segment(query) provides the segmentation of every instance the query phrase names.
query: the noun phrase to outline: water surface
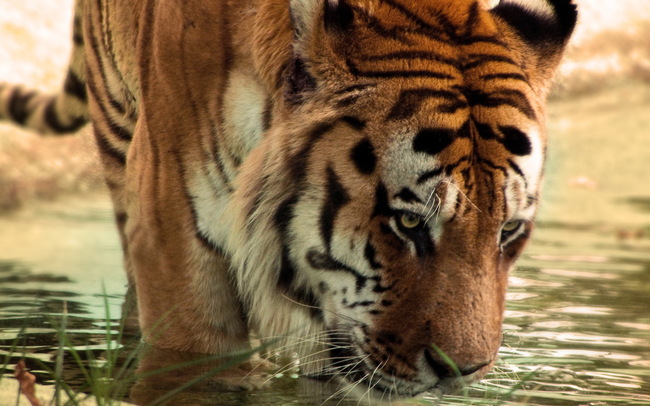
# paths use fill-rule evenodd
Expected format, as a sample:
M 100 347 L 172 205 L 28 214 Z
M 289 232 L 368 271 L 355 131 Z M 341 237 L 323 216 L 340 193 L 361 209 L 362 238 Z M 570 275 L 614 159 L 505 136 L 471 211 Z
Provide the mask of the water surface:
M 608 405 L 650 405 L 650 157 L 650 86 L 631 84 L 601 94 L 555 102 L 550 108 L 550 153 L 544 203 L 534 238 L 511 276 L 503 341 L 498 366 L 483 382 L 468 389 L 463 396 L 446 397 L 442 404 Z M 125 281 L 110 203 L 104 193 L 32 205 L 27 209 L 0 217 L 0 363 L 10 351 L 9 364 L 15 363 L 21 353 L 42 382 L 51 383 L 47 369 L 53 369 L 59 343 L 58 328 L 65 321 L 69 343 L 87 363 L 101 362 L 108 341 L 115 345 L 116 328 L 106 329 L 106 320 L 118 320 Z M 297 377 L 293 369 L 271 380 L 266 389 L 232 394 L 201 388 L 182 394 L 172 404 L 268 405 L 285 404 L 297 405 L 322 404 L 331 393 Z M 83 388 L 83 374 L 69 350 L 65 351 L 64 378 L 75 387 Z M 333 398 L 326 403 L 339 405 L 340 399 Z M 413 403 L 428 403 L 425 398 Z

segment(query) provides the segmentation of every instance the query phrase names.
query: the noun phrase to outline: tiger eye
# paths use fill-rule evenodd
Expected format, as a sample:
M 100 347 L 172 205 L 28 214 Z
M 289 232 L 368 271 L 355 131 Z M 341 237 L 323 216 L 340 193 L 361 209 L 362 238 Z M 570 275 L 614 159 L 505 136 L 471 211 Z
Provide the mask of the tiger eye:
M 521 221 L 510 221 L 506 223 L 505 223 L 502 228 L 502 231 L 506 232 L 510 232 L 514 231 L 521 225 Z
M 420 225 L 422 220 L 421 217 L 412 213 L 405 213 L 400 216 L 400 222 L 403 227 L 408 229 L 412 229 Z

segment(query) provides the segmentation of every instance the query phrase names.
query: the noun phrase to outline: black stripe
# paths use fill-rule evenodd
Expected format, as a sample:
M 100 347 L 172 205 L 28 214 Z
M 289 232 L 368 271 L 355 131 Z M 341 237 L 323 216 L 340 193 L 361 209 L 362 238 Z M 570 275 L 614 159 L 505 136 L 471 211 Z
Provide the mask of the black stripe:
M 294 207 L 298 200 L 298 196 L 294 194 L 285 199 L 278 207 L 275 213 L 274 218 L 274 223 L 282 237 L 285 241 L 287 238 L 286 231 L 294 215 Z
M 182 158 L 179 152 L 173 150 L 172 154 L 179 170 L 180 181 L 183 186 L 183 193 L 186 203 L 190 210 L 193 225 L 195 232 L 195 236 L 202 246 L 225 259 L 228 258 L 225 250 L 214 241 L 205 231 L 201 230 L 199 222 L 199 216 L 196 208 L 194 204 L 194 200 L 188 188 L 187 181 L 187 175 L 184 167 Z M 162 182 L 162 178 L 157 175 L 161 172 L 158 169 L 160 165 L 159 152 L 157 147 L 152 140 L 151 145 L 151 152 L 154 159 L 154 186 L 158 191 L 164 189 Z M 164 221 L 160 215 L 161 211 L 157 213 L 157 221 L 160 222 Z M 157 202 L 163 201 L 156 198 Z M 161 224 L 161 229 L 165 229 Z M 166 236 L 160 236 L 161 239 Z
M 211 132 L 211 136 L 209 137 L 210 151 L 206 148 L 202 149 L 205 162 L 204 169 L 212 177 L 213 173 L 216 172 L 223 187 L 229 195 L 234 189 L 227 175 L 221 154 L 222 149 L 219 144 L 220 138 L 218 132 L 219 127 L 212 116 L 208 117 L 209 123 L 208 127 Z M 188 94 L 188 98 L 195 117 L 200 117 L 199 108 L 192 95 Z M 207 164 L 211 164 L 215 165 L 216 171 L 210 171 L 206 166 Z M 238 161 L 234 160 L 235 165 Z
M 289 248 L 284 244 L 282 248 L 282 253 L 280 270 L 278 275 L 277 286 L 283 289 L 288 291 L 291 287 L 295 280 L 296 272 L 294 267 L 289 257 Z
M 473 45 L 479 43 L 487 43 L 500 46 L 508 49 L 508 45 L 498 38 L 494 36 L 486 35 L 476 35 L 478 36 L 462 37 L 456 37 L 455 42 L 459 45 Z
M 214 180 L 213 174 L 216 173 L 223 189 L 228 193 L 233 193 L 233 188 L 231 184 L 231 180 L 228 176 L 224 162 L 230 160 L 234 166 L 238 166 L 238 159 L 232 156 L 231 152 L 227 147 L 219 145 L 221 140 L 217 130 L 219 127 L 216 123 L 222 121 L 221 113 L 220 109 L 214 112 L 205 110 L 205 108 L 197 103 L 197 98 L 192 94 L 192 90 L 190 86 L 185 86 L 181 89 L 185 92 L 185 100 L 189 101 L 189 106 L 191 110 L 191 117 L 206 117 L 203 113 L 207 113 L 207 127 L 211 132 L 211 137 L 209 137 L 209 150 L 203 147 L 202 152 L 205 164 L 202 167 L 203 171 Z M 194 65 L 188 58 L 182 57 L 180 61 L 182 76 L 185 82 L 189 82 L 192 75 L 191 67 Z M 188 51 L 186 48 L 187 44 L 186 37 L 189 31 L 185 30 L 181 33 L 179 41 L 180 46 L 179 55 L 186 56 Z M 207 165 L 215 165 L 217 171 L 210 171 Z M 226 66 L 224 70 L 228 70 L 231 62 L 226 58 Z M 219 114 L 219 117 L 215 119 L 211 113 Z
M 77 46 L 84 46 L 83 29 L 82 20 L 80 16 L 75 15 L 73 25 L 73 44 Z
M 476 25 L 479 21 L 479 6 L 477 1 L 471 4 L 468 17 L 465 25 L 466 27 L 464 35 L 466 36 L 470 36 L 474 30 Z
M 403 250 L 405 246 L 405 242 L 403 240 L 389 225 L 385 223 L 380 223 L 380 231 L 386 236 L 392 237 L 391 246 L 395 249 L 399 251 Z
M 462 65 L 462 70 L 468 70 L 476 68 L 488 63 L 493 62 L 505 63 L 516 67 L 520 67 L 515 61 L 510 58 L 506 56 L 490 54 L 471 54 L 467 56 L 470 61 Z
M 454 142 L 457 137 L 457 131 L 451 129 L 431 128 L 420 129 L 414 138 L 412 146 L 414 151 L 428 154 L 429 155 L 436 155 L 442 152 Z
M 488 194 L 487 203 L 488 201 L 487 214 L 494 213 L 494 207 L 497 200 L 496 196 L 495 183 L 495 173 L 492 171 L 487 171 L 483 177 L 484 185 L 484 189 Z M 491 164 L 494 166 L 496 166 L 489 161 L 488 166 Z M 506 198 L 502 199 L 503 204 L 505 204 L 505 199 Z M 504 176 L 507 176 L 507 174 L 504 169 Z M 499 169 L 500 168 L 494 168 Z
M 336 101 L 335 106 L 339 109 L 350 106 L 352 104 L 359 99 L 362 95 L 360 94 L 351 94 Z
M 375 152 L 374 147 L 368 138 L 364 138 L 355 145 L 351 152 L 350 157 L 359 172 L 366 175 L 369 175 L 373 173 L 376 167 L 377 158 Z
M 454 91 L 433 89 L 429 88 L 416 88 L 412 89 L 405 89 L 401 91 L 399 96 L 388 115 L 386 120 L 397 120 L 408 119 L 418 112 L 422 104 L 426 100 L 432 98 L 438 98 L 450 101 L 444 105 L 443 110 L 452 110 L 451 105 L 454 112 L 459 108 L 467 107 L 467 103 L 462 98 L 462 94 Z
M 510 159 L 508 159 L 508 163 L 511 169 L 516 173 L 523 179 L 525 187 L 527 188 L 527 181 L 526 177 L 524 173 L 521 169 L 515 162 Z
M 296 275 L 297 273 L 295 267 L 289 257 L 289 250 L 287 246 L 283 246 L 280 270 L 278 276 L 277 286 L 293 301 L 301 304 L 309 308 L 310 314 L 312 318 L 321 321 L 323 320 L 323 313 L 318 298 L 310 288 L 306 287 L 301 287 L 295 286 Z
M 458 167 L 465 162 L 472 162 L 473 158 L 472 156 L 467 155 L 462 157 L 455 162 L 444 166 L 439 167 L 429 171 L 425 172 L 418 177 L 417 184 L 422 184 L 430 179 L 438 176 L 444 172 L 448 176 Z
M 366 122 L 362 120 L 357 117 L 349 116 L 345 116 L 341 118 L 341 121 L 347 124 L 357 131 L 362 131 L 366 126 Z
M 87 97 L 86 86 L 84 82 L 83 83 L 73 70 L 68 70 L 67 75 L 64 82 L 64 90 L 66 93 L 74 96 L 83 102 L 87 102 Z
M 459 99 L 459 100 L 447 103 L 440 104 L 437 108 L 437 110 L 441 113 L 450 114 L 454 114 L 459 110 L 468 108 L 468 105 L 466 101 L 462 100 Z
M 493 73 L 495 74 L 490 74 L 482 75 L 479 79 L 486 80 L 505 80 L 510 79 L 522 81 L 528 83 L 527 77 L 522 74 L 518 73 Z
M 447 58 L 432 52 L 422 51 L 395 51 L 390 53 L 379 55 L 365 56 L 360 60 L 373 62 L 378 61 L 403 60 L 404 59 L 415 59 L 440 62 L 440 63 L 451 66 L 457 69 L 461 69 L 462 66 L 457 59 Z
M 383 22 L 367 12 L 365 9 L 358 7 L 353 8 L 361 20 L 365 22 L 368 28 L 372 30 L 377 36 L 396 41 L 406 45 L 413 45 L 413 41 L 409 40 L 408 36 L 413 33 L 411 28 L 407 27 L 386 27 Z
M 335 221 L 338 213 L 342 207 L 350 201 L 350 197 L 345 188 L 340 182 L 338 177 L 332 168 L 328 166 L 327 173 L 326 198 L 321 213 L 319 223 L 321 236 L 328 252 L 330 252 L 332 235 Z
M 87 83 L 88 89 L 93 96 L 94 96 L 101 111 L 104 121 L 109 128 L 110 132 L 117 137 L 122 140 L 128 142 L 132 141 L 132 132 L 128 129 L 114 122 L 111 117 L 110 114 L 106 108 L 105 104 L 101 102 L 102 95 L 100 94 L 93 77 L 91 75 Z
M 101 78 L 101 82 L 104 86 L 105 92 L 101 98 L 103 100 L 107 100 L 110 105 L 122 116 L 126 115 L 126 111 L 122 103 L 121 103 L 112 95 L 108 86 L 108 81 L 106 73 L 104 61 L 102 57 L 103 53 L 97 41 L 96 36 L 92 35 L 90 37 L 90 43 Z M 90 81 L 93 77 L 93 75 L 89 75 L 88 79 L 88 85 L 90 85 Z M 94 91 L 93 94 L 99 95 L 98 91 Z M 144 79 L 139 83 L 144 84 Z
M 217 171 L 210 171 L 204 167 L 208 172 L 211 177 L 214 172 L 216 172 L 223 188 L 225 189 L 228 194 L 232 193 L 234 190 L 230 180 L 227 176 L 222 158 L 219 153 L 221 149 L 219 146 L 219 140 L 218 127 L 213 119 L 210 116 L 209 121 L 209 128 L 211 132 L 211 136 L 209 137 L 210 149 L 208 152 L 207 148 L 202 149 L 203 155 L 206 163 L 215 165 Z M 190 96 L 191 101 L 190 104 L 197 117 L 199 116 L 197 105 Z
M 44 119 L 46 124 L 57 133 L 69 133 L 73 132 L 77 130 L 86 124 L 87 120 L 82 117 L 77 117 L 73 118 L 69 124 L 63 124 L 60 120 L 60 118 L 56 111 L 56 99 L 51 99 L 47 104 L 44 111 Z
M 110 156 L 123 166 L 126 165 L 126 158 L 124 154 L 119 150 L 111 145 L 110 143 L 99 130 L 95 128 L 95 131 L 94 131 L 96 142 L 100 151 L 106 155 Z
M 191 208 L 193 213 L 194 223 L 196 230 L 195 237 L 201 242 L 204 247 L 217 254 L 223 257 L 223 258 L 227 258 L 226 251 L 215 242 L 208 236 L 203 232 L 198 229 L 198 221 L 191 198 L 188 202 Z
M 420 29 L 417 33 L 424 35 L 434 40 L 449 43 L 454 43 L 458 45 L 469 45 L 481 42 L 485 42 L 502 46 L 507 46 L 500 40 L 493 36 L 476 36 L 458 35 L 456 32 L 456 27 L 442 14 L 436 10 L 430 9 L 432 17 L 436 18 L 443 27 L 437 27 L 430 24 L 423 20 L 416 14 L 393 0 L 383 0 L 383 2 L 389 5 L 397 10 L 417 25 Z M 448 38 L 441 38 L 440 31 L 444 31 Z
M 412 202 L 422 203 L 422 201 L 413 191 L 406 187 L 405 187 L 398 193 L 393 196 L 396 198 L 398 198 L 407 203 L 414 203 Z
M 442 166 L 429 171 L 425 172 L 419 176 L 416 182 L 417 184 L 421 184 L 427 181 L 432 178 L 436 177 L 443 173 L 443 172 L 445 168 L 446 167 Z
M 356 301 L 358 302 L 354 302 L 347 305 L 345 307 L 350 309 L 358 307 L 368 307 L 376 304 L 376 302 L 374 301 Z
M 27 106 L 32 99 L 38 94 L 33 91 L 23 91 L 20 87 L 15 87 L 8 98 L 8 112 L 11 118 L 18 124 L 24 125 L 27 119 L 32 111 L 28 111 Z
M 538 197 L 534 195 L 528 195 L 527 198 L 526 205 L 526 209 L 530 207 L 538 201 Z
M 83 36 L 81 35 L 73 34 L 72 40 L 73 38 L 73 44 L 76 46 L 83 46 L 84 44 Z
M 414 244 L 416 249 L 416 255 L 422 260 L 433 254 L 434 250 L 434 244 L 431 238 L 430 232 L 427 226 L 421 231 L 416 238 L 411 238 Z
M 267 98 L 265 102 L 264 108 L 262 116 L 262 131 L 265 132 L 271 127 L 272 121 L 273 103 L 271 98 Z
M 370 277 L 365 276 L 357 270 L 340 262 L 328 254 L 319 252 L 314 249 L 312 249 L 307 252 L 306 257 L 307 263 L 313 268 L 317 270 L 332 271 L 343 271 L 352 274 L 356 280 L 356 292 L 359 294 L 369 280 L 379 282 L 380 278 L 378 276 Z
M 530 140 L 526 134 L 517 128 L 512 126 L 499 126 L 500 137 L 491 125 L 478 122 L 474 122 L 481 138 L 487 140 L 496 140 L 502 144 L 507 151 L 515 155 L 520 156 L 529 155 L 532 151 L 532 146 Z
M 516 127 L 512 126 L 499 126 L 499 131 L 504 135 L 501 141 L 504 146 L 509 152 L 518 156 L 522 156 L 529 155 L 532 151 L 532 146 L 529 137 L 523 132 Z
M 500 107 L 505 105 L 513 107 L 521 112 L 531 119 L 535 119 L 536 115 L 526 96 L 521 91 L 509 89 L 501 89 L 497 91 L 486 93 L 476 89 L 465 89 L 464 92 L 471 106 Z
M 304 145 L 299 152 L 289 159 L 287 161 L 292 178 L 298 187 L 302 187 L 306 176 L 306 171 L 308 163 L 311 157 L 311 153 L 317 141 L 321 138 L 334 127 L 335 123 L 320 123 L 314 126 L 306 140 Z
M 508 172 L 506 168 L 502 166 L 496 164 L 488 159 L 483 158 L 479 158 L 479 163 L 486 166 L 494 171 L 498 171 L 502 173 L 504 177 L 508 177 Z
M 122 184 L 124 183 L 119 183 L 115 181 L 109 179 L 105 179 L 105 183 L 109 190 L 114 191 L 121 191 L 124 185 Z M 122 181 L 122 179 L 119 180 Z
M 360 70 L 350 59 L 346 59 L 346 63 L 351 73 L 358 77 L 382 78 L 386 79 L 391 78 L 428 78 L 444 80 L 447 79 L 454 79 L 454 76 L 444 73 L 427 70 Z
M 366 243 L 366 245 L 364 251 L 364 256 L 367 261 L 372 269 L 379 269 L 383 266 L 378 262 L 376 258 L 376 250 L 369 237 Z
M 187 176 L 181 154 L 177 151 L 170 151 L 175 161 L 178 168 L 180 180 L 183 187 L 183 196 L 190 211 L 192 219 L 192 224 L 195 231 L 195 236 L 204 247 L 223 258 L 227 258 L 225 250 L 216 243 L 205 231 L 201 230 L 199 222 L 199 216 L 196 208 L 194 204 L 194 199 L 188 188 L 187 181 Z M 151 154 L 154 159 L 153 168 L 154 166 L 154 178 L 153 183 L 156 191 L 164 190 L 164 186 L 162 183 L 162 178 L 159 176 L 160 172 L 159 167 L 161 166 L 159 149 L 153 140 L 151 140 L 150 147 Z M 157 221 L 164 221 L 161 215 L 162 211 L 155 213 L 157 216 Z M 156 196 L 156 201 L 159 203 L 163 201 Z M 165 228 L 161 224 L 161 229 Z M 159 236 L 163 238 L 166 236 Z
M 392 216 L 393 212 L 389 205 L 388 200 L 388 192 L 384 184 L 380 182 L 376 187 L 375 196 L 375 206 L 371 218 L 379 216 L 389 217 Z
M 448 41 L 444 40 L 440 34 L 441 30 L 439 27 L 435 27 L 429 24 L 423 20 L 416 14 L 412 12 L 402 5 L 398 3 L 393 0 L 383 0 L 383 2 L 389 5 L 400 12 L 414 23 L 420 28 L 419 34 L 424 34 L 430 38 L 439 41 L 446 42 Z
M 116 225 L 117 223 L 118 228 L 122 229 L 128 220 L 128 214 L 124 212 L 116 212 L 115 215 Z
M 442 10 L 435 9 L 432 7 L 428 7 L 429 15 L 436 19 L 436 21 L 439 25 L 438 30 L 444 32 L 449 39 L 453 39 L 457 36 L 456 32 L 457 26 L 450 21 L 447 17 Z M 427 29 L 430 30 L 437 27 L 427 24 Z

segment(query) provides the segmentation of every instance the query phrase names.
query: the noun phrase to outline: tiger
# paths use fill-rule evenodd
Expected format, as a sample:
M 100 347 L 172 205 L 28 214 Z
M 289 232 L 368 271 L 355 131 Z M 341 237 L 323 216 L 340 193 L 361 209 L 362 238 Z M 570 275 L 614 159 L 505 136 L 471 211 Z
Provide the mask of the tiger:
M 71 63 L 61 92 L 51 96 L 6 83 L 1 84 L 0 117 L 47 134 L 69 133 L 91 121 L 122 244 L 129 289 L 135 292 L 142 338 L 154 347 L 193 353 L 229 353 L 251 349 L 251 333 L 262 339 L 299 337 L 306 376 L 343 381 L 376 395 L 388 394 L 394 399 L 428 393 L 447 393 L 482 379 L 494 366 L 501 342 L 508 274 L 530 238 L 539 201 L 546 150 L 545 106 L 553 78 L 577 20 L 577 7 L 572 0 L 503 0 L 494 5 L 482 0 L 185 0 L 76 0 Z

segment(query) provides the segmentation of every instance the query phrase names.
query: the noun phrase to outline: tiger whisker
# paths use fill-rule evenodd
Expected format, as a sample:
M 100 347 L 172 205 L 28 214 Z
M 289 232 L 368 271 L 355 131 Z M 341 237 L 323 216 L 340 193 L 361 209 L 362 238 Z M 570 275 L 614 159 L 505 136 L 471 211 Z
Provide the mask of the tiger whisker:
M 282 293 L 282 297 L 295 304 L 309 309 L 313 309 L 325 311 L 343 319 L 352 322 L 356 324 L 364 324 L 360 321 L 355 319 L 348 316 L 337 313 L 327 309 L 323 309 L 319 307 L 298 302 L 294 300 L 283 294 Z
M 442 200 L 436 195 L 434 200 L 434 204 L 427 214 L 424 220 L 425 224 L 435 215 L 439 215 L 442 204 Z
M 342 380 L 340 384 L 345 383 L 345 386 L 337 390 L 325 399 L 320 405 L 323 405 L 345 391 L 349 388 L 347 392 L 341 399 L 337 404 L 337 405 L 341 403 L 354 389 L 359 383 L 359 382 L 365 378 L 365 376 L 357 382 L 350 382 Z
M 424 206 L 425 207 L 422 213 L 423 215 L 425 210 L 426 211 L 427 211 L 429 206 L 429 204 L 431 201 L 431 200 L 435 194 L 435 190 L 437 190 L 434 188 L 429 195 L 427 200 Z M 425 216 L 422 217 L 426 217 L 426 214 Z
M 467 196 L 458 186 L 453 183 L 449 181 L 441 181 L 446 184 L 454 187 L 458 192 L 460 194 L 480 213 L 482 212 Z
M 338 405 L 346 399 L 352 391 L 358 387 L 370 374 L 370 372 L 363 376 L 363 377 L 352 384 L 348 386 L 351 386 L 347 393 L 345 394 L 337 404 Z
M 373 371 L 369 379 L 369 383 L 368 388 L 365 393 L 359 400 L 357 404 L 358 405 L 360 404 L 364 397 L 368 396 L 368 402 L 370 405 L 371 399 L 371 394 L 373 389 L 378 385 L 381 380 L 381 376 L 373 386 L 372 381 L 374 377 L 377 372 L 381 368 L 384 363 L 385 362 L 380 362 L 377 366 Z

